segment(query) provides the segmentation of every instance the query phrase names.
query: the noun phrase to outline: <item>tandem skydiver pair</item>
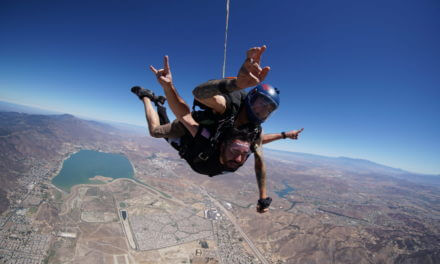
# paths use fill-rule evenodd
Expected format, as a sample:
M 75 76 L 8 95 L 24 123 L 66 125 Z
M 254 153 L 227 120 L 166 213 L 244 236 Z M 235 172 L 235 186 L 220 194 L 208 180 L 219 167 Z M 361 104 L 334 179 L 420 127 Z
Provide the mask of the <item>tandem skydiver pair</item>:
M 255 170 L 259 192 L 259 199 L 257 205 L 257 211 L 263 213 L 267 211 L 272 200 L 267 194 L 266 185 L 266 169 L 263 158 L 262 144 L 284 138 L 297 139 L 303 129 L 275 134 L 263 134 L 261 125 L 280 105 L 279 91 L 270 85 L 261 83 L 270 71 L 269 67 L 261 68 L 260 63 L 262 53 L 266 50 L 266 46 L 252 48 L 247 51 L 246 58 L 236 78 L 232 78 L 209 81 L 198 86 L 193 90 L 194 104 L 192 111 L 178 93 L 173 83 L 168 56 L 164 56 L 164 68 L 158 70 L 152 66 L 150 68 L 157 78 L 165 93 L 165 97 L 155 95 L 152 91 L 136 86 L 131 89 L 143 102 L 150 134 L 152 137 L 165 139 L 178 151 L 180 156 L 187 161 L 193 170 L 201 174 L 212 176 L 235 171 L 244 164 L 250 155 L 254 152 L 255 162 Z M 166 100 L 177 119 L 172 122 L 169 121 L 164 104 Z M 250 92 L 246 93 L 243 89 L 254 87 Z M 157 112 L 153 109 L 152 102 L 156 105 Z M 201 110 L 195 110 L 197 105 Z

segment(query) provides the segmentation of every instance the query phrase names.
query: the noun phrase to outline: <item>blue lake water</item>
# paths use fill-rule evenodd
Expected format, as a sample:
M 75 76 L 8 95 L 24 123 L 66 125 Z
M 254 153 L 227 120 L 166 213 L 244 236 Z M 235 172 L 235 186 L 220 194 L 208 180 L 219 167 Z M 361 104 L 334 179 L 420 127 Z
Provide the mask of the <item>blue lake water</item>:
M 95 181 L 90 181 L 90 179 L 97 175 L 106 177 L 110 177 L 114 179 L 119 178 L 133 178 L 134 172 L 132 165 L 124 155 L 119 154 L 107 153 L 90 150 L 82 150 L 74 154 L 64 161 L 63 166 L 59 174 L 52 179 L 52 183 L 59 188 L 69 192 L 71 187 L 78 184 L 98 183 Z
M 285 196 L 291 193 L 295 190 L 295 189 L 286 183 L 288 182 L 284 180 L 282 183 L 285 185 L 285 188 L 281 190 L 277 191 L 274 192 L 280 197 L 283 198 L 285 198 Z

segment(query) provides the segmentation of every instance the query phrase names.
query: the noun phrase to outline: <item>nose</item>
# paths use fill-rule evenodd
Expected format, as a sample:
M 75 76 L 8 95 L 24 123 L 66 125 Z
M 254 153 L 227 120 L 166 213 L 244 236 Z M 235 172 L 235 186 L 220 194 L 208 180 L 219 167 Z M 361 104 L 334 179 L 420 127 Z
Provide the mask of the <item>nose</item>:
M 241 155 L 237 155 L 236 157 L 235 155 L 234 161 L 240 164 L 243 162 L 243 156 Z

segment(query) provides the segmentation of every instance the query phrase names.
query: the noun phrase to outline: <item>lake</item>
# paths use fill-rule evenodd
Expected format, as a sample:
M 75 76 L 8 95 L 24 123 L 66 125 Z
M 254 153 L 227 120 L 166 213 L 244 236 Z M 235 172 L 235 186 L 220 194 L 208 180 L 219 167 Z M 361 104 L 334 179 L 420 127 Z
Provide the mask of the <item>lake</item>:
M 274 191 L 279 197 L 284 198 L 289 194 L 291 194 L 295 189 L 288 184 L 286 180 L 283 180 L 282 182 L 285 186 L 285 188 L 281 190 L 278 191 Z
M 119 178 L 133 178 L 134 172 L 133 168 L 129 160 L 124 155 L 111 153 L 107 153 L 90 150 L 82 150 L 74 154 L 64 161 L 62 168 L 59 174 L 52 179 L 52 183 L 57 187 L 68 192 L 69 192 L 72 186 L 79 184 L 102 183 L 101 181 L 89 180 L 96 176 L 101 176 L 114 179 Z

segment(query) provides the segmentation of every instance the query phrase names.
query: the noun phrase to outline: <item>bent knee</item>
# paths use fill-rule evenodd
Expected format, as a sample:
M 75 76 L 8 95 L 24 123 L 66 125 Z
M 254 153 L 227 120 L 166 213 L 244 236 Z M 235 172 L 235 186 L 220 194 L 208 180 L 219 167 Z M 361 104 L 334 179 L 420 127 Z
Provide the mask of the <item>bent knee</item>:
M 155 129 L 151 130 L 150 129 L 149 133 L 151 137 L 157 138 L 161 138 L 163 137 L 162 133 L 159 133 L 161 132 Z

